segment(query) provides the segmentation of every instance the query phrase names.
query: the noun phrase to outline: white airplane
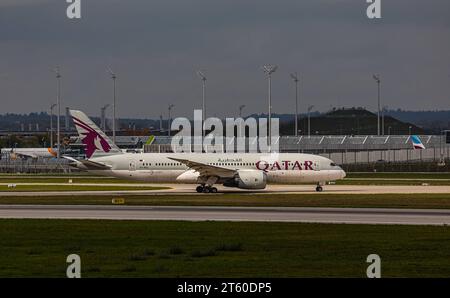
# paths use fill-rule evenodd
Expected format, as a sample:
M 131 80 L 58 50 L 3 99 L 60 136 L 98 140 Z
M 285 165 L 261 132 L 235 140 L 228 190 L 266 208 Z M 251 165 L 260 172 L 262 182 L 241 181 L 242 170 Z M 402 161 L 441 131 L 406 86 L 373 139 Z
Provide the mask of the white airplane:
M 57 156 L 57 152 L 55 149 L 48 147 L 50 148 L 2 148 L 1 151 L 1 155 L 5 155 L 9 154 L 9 155 L 11 159 L 24 158 L 31 158 L 35 159 L 40 158 L 52 158 Z
M 85 146 L 86 160 L 79 160 L 69 157 L 63 156 L 72 161 L 71 166 L 96 174 L 101 175 L 142 181 L 154 183 L 187 183 L 198 184 L 196 192 L 217 192 L 216 184 L 243 189 L 264 189 L 268 183 L 298 184 L 303 183 L 312 183 L 317 184 L 316 191 L 323 191 L 322 187 L 326 182 L 343 179 L 346 175 L 342 168 L 329 159 L 322 156 L 307 154 L 281 153 L 277 154 L 273 153 L 123 153 L 82 111 L 70 110 L 72 118 L 82 141 Z

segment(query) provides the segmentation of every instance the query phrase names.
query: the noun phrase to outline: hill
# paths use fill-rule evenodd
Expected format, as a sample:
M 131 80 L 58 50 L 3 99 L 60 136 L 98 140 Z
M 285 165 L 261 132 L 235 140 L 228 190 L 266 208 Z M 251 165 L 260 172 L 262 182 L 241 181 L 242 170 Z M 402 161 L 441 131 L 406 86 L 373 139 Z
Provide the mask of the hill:
M 317 134 L 322 135 L 356 135 L 377 134 L 377 115 L 371 112 L 361 108 L 351 108 L 347 109 L 344 108 L 340 109 L 334 109 L 328 113 L 310 116 L 310 127 L 311 135 Z M 411 123 L 398 120 L 391 116 L 386 115 L 384 119 L 385 127 L 385 134 L 406 135 L 410 133 L 415 134 L 426 134 L 428 131 Z M 294 135 L 294 122 L 291 115 L 292 120 L 280 121 L 280 134 L 285 135 Z M 307 117 L 303 115 L 299 120 L 298 125 L 300 135 L 304 135 L 308 134 L 308 121 Z

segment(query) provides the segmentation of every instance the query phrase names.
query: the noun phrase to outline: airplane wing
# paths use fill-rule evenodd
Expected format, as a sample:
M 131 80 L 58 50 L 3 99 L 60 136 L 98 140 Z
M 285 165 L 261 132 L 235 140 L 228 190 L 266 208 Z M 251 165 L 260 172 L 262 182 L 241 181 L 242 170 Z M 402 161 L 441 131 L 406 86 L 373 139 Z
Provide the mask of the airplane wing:
M 74 158 L 67 156 L 61 156 L 64 158 L 76 163 L 80 163 L 86 167 L 87 169 L 96 170 L 103 170 L 110 169 L 111 167 L 111 166 L 96 162 L 88 160 L 78 160 Z
M 210 165 L 185 159 L 172 158 L 168 158 L 170 159 L 181 163 L 198 172 L 199 172 L 200 176 L 209 177 L 209 176 L 228 177 L 232 178 L 236 174 L 235 170 L 219 167 Z

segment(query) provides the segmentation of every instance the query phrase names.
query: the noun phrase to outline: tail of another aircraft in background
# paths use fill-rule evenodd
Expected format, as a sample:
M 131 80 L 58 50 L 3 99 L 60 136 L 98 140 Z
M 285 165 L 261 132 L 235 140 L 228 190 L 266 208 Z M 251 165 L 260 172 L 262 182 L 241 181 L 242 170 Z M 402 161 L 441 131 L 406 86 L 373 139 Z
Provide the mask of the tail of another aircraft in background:
M 70 113 L 82 142 L 85 146 L 85 153 L 87 158 L 91 158 L 94 154 L 122 154 L 122 152 L 112 141 L 86 114 L 81 111 L 77 110 L 70 110 Z
M 414 150 L 415 149 L 425 149 L 425 147 L 418 136 L 416 135 L 412 135 L 411 138 Z

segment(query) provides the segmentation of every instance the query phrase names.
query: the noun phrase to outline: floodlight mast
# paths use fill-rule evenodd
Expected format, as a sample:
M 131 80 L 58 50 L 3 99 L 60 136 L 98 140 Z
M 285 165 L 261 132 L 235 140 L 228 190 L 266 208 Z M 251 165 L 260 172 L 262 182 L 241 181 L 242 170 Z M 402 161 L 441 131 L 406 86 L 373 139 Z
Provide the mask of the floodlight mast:
M 205 136 L 204 123 L 206 115 L 206 104 L 205 100 L 206 94 L 206 83 L 207 79 L 203 72 L 199 70 L 198 72 L 197 70 L 197 75 L 199 76 L 202 81 L 202 137 L 204 137 Z
M 240 105 L 239 108 L 239 117 L 242 118 L 242 110 L 247 106 L 245 105 Z
M 381 129 L 380 120 L 380 105 L 381 107 L 380 98 L 380 86 L 381 82 L 380 75 L 375 75 L 374 73 L 373 77 L 377 84 L 378 94 L 377 98 L 378 102 L 377 122 L 377 133 L 379 137 L 381 133 L 380 127 Z
M 60 104 L 61 84 L 61 76 L 59 66 L 58 66 L 54 69 L 55 75 L 56 73 L 57 89 L 57 136 L 57 159 L 59 163 L 60 155 Z
M 168 136 L 171 136 L 171 110 L 176 106 L 173 104 L 169 104 L 168 107 Z
M 268 78 L 268 137 L 268 144 L 269 152 L 271 152 L 271 107 L 272 109 L 271 100 L 271 75 L 277 70 L 278 66 L 274 65 L 269 65 L 269 64 L 263 66 L 263 70 L 266 74 Z
M 382 112 L 381 129 L 381 133 L 384 137 L 385 133 L 385 120 L 386 112 L 388 111 L 388 107 L 386 104 L 384 107 L 383 105 Z
M 297 72 L 289 74 L 295 83 L 295 128 L 294 126 L 295 131 L 294 135 L 297 136 L 298 136 L 298 84 L 299 80 L 298 77 Z
M 109 66 L 107 69 L 110 75 L 111 75 L 111 79 L 113 80 L 113 101 L 112 105 L 113 109 L 113 126 L 112 131 L 113 129 L 113 142 L 116 143 L 116 80 L 117 76 L 112 70 Z
M 311 111 L 314 107 L 314 105 L 310 105 L 312 106 L 309 106 L 307 110 L 308 112 L 308 138 L 310 138 L 310 113 Z
M 111 104 L 108 104 L 104 105 L 101 109 L 101 126 L 102 130 L 106 132 L 106 110 L 110 105 Z
M 55 103 L 50 106 L 50 147 L 53 148 L 53 110 L 55 106 L 57 106 L 57 104 L 56 104 Z

